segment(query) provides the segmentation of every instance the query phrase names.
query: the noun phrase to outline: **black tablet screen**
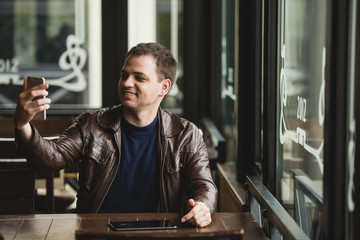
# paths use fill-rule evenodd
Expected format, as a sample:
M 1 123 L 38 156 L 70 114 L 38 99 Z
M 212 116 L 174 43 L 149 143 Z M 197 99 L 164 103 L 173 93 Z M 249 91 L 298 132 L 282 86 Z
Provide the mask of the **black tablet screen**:
M 176 225 L 174 225 L 168 220 L 154 220 L 152 221 L 110 221 L 109 226 L 114 230 L 147 230 L 166 229 L 172 229 L 176 228 Z

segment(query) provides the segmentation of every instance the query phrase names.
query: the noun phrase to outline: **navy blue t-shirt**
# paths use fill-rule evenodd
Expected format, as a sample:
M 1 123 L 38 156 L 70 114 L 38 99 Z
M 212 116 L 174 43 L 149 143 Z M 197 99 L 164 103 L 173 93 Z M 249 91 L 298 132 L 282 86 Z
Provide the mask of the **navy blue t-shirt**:
M 157 172 L 157 143 L 156 145 L 158 122 L 157 124 L 157 116 L 152 123 L 144 127 L 138 127 L 128 123 L 123 117 L 122 124 L 121 159 L 119 169 L 107 195 L 104 200 L 99 212 L 115 212 L 124 213 L 129 212 L 156 212 L 159 199 L 159 188 Z

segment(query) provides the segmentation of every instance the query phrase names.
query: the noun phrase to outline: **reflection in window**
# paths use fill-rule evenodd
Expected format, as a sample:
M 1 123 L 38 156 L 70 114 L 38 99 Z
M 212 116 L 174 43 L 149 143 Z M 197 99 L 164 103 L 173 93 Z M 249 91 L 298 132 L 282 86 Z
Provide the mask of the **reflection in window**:
M 348 131 L 347 148 L 346 164 L 347 168 L 346 175 L 347 176 L 345 193 L 346 199 L 346 224 L 345 222 L 346 230 L 346 237 L 343 239 L 356 239 L 355 233 L 356 225 L 356 217 L 355 211 L 356 207 L 355 192 L 355 162 L 356 148 L 356 128 L 360 126 L 356 126 L 355 112 L 356 100 L 356 94 L 355 79 L 360 77 L 356 75 L 355 69 L 359 64 L 358 60 L 359 56 L 354 55 L 357 53 L 356 48 L 359 48 L 359 41 L 356 37 L 356 30 L 358 27 L 356 21 L 357 1 L 350 1 L 349 34 L 349 46 L 348 50 L 349 60 L 348 85 L 347 94 L 348 98 L 347 100 L 349 108 L 347 110 L 347 127 Z
M 278 151 L 277 155 L 278 169 L 278 179 L 281 190 L 281 201 L 286 205 L 294 205 L 294 184 L 292 172 L 299 169 L 322 191 L 324 165 L 323 158 L 324 135 L 325 77 L 324 73 L 326 54 L 325 38 L 326 20 L 326 0 L 312 1 L 282 0 L 280 6 L 280 31 L 278 59 L 279 70 L 278 75 Z M 319 226 L 322 224 L 314 222 L 320 219 L 314 215 L 314 207 L 309 207 L 308 213 L 313 222 L 309 226 Z M 308 234 L 315 238 L 316 229 L 309 229 Z M 308 202 L 308 206 L 314 206 Z M 294 211 L 295 215 L 300 213 Z
M 43 76 L 50 85 L 49 96 L 52 100 L 52 108 L 74 108 L 78 107 L 83 108 L 101 106 L 101 57 L 101 46 L 100 37 L 101 12 L 100 1 L 70 0 L 63 1 L 59 0 L 22 0 L 10 1 L 2 0 L 0 4 L 0 18 L 2 23 L 0 27 L 0 35 L 5 37 L 0 39 L 0 105 L 4 108 L 14 108 L 18 95 L 21 91 L 23 79 L 28 75 Z M 87 27 L 91 24 L 91 28 Z
M 222 48 L 221 59 L 221 112 L 222 129 L 221 130 L 225 136 L 227 145 L 226 158 L 227 161 L 234 161 L 236 152 L 236 145 L 235 141 L 236 131 L 236 124 L 235 103 L 236 100 L 234 74 L 235 58 L 235 0 L 222 0 L 221 11 L 221 44 Z
M 162 107 L 167 109 L 175 113 L 182 114 L 183 94 L 182 90 L 183 78 L 182 40 L 181 42 L 182 37 L 183 7 L 183 0 L 156 0 L 156 34 L 157 42 L 161 44 L 170 49 L 178 63 L 178 71 L 176 83 L 172 86 L 171 90 L 167 96 L 162 103 Z

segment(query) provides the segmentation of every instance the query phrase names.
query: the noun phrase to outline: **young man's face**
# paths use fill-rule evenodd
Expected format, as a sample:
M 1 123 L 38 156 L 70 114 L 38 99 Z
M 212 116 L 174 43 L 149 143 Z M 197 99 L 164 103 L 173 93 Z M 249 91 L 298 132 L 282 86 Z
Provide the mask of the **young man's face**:
M 123 68 L 121 71 L 121 77 L 118 86 L 119 95 L 122 105 L 126 108 L 131 109 L 137 112 L 144 110 L 157 111 L 162 99 L 170 89 L 171 84 L 169 79 L 159 79 L 157 72 L 157 68 L 155 60 L 151 55 L 144 55 L 142 56 L 129 56 L 126 60 Z

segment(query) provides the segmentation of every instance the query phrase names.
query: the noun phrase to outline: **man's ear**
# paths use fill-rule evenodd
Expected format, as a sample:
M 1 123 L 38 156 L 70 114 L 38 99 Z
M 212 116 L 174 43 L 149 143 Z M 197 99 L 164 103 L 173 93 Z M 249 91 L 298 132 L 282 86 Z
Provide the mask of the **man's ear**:
M 164 79 L 162 82 L 162 87 L 161 91 L 160 96 L 164 96 L 167 95 L 171 88 L 171 83 L 170 79 Z

